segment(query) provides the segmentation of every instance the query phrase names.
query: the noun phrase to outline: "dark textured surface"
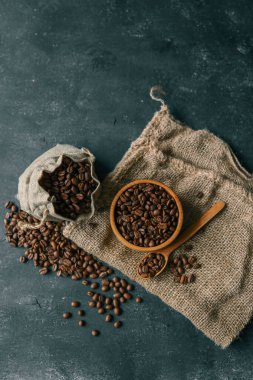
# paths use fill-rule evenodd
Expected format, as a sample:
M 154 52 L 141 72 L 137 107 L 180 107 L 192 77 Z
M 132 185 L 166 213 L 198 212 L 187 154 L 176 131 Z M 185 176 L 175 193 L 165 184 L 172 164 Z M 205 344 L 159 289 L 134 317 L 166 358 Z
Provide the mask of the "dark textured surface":
M 253 124 L 252 101 L 253 73 L 252 69 L 253 47 L 252 21 L 253 5 L 251 1 L 165 0 L 161 1 L 117 0 L 82 1 L 56 0 L 0 0 L 0 58 L 1 204 L 16 195 L 18 176 L 34 158 L 57 143 L 67 143 L 90 148 L 97 157 L 98 169 L 101 175 L 112 169 L 134 139 L 138 136 L 158 106 L 149 99 L 148 90 L 153 84 L 162 84 L 167 93 L 166 99 L 175 116 L 195 129 L 207 128 L 229 142 L 248 171 L 253 171 Z M 166 380 L 214 380 L 253 379 L 253 324 L 248 326 L 239 339 L 223 352 L 195 329 L 190 322 L 139 287 L 136 292 L 146 298 L 143 304 L 125 308 L 125 327 L 115 332 L 92 310 L 87 315 L 87 327 L 80 329 L 76 320 L 64 321 L 61 316 L 71 298 L 78 298 L 88 302 L 82 285 L 50 275 L 42 278 L 31 265 L 19 265 L 18 258 L 20 251 L 6 245 L 1 227 L 0 284 L 1 288 L 0 325 L 0 379 L 5 380 L 119 380 L 145 379 Z M 92 338 L 89 333 L 90 328 L 104 325 L 100 338 Z

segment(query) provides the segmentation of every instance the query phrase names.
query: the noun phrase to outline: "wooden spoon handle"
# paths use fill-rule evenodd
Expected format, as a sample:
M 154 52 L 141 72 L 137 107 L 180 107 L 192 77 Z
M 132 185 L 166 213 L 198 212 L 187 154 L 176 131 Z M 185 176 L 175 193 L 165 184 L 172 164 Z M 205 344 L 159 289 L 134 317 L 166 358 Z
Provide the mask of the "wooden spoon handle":
M 178 248 L 187 241 L 191 238 L 205 225 L 219 213 L 225 206 L 225 202 L 221 201 L 219 201 L 216 203 L 208 210 L 192 225 L 187 228 L 169 247 L 161 251 L 161 252 L 165 253 L 169 256 L 172 252 Z

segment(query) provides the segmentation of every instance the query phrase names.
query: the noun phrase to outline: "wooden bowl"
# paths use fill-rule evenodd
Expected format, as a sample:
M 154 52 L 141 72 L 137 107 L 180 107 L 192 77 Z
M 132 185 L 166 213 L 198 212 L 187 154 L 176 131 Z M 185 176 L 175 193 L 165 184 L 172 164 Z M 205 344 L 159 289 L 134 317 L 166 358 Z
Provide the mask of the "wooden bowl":
M 182 227 L 183 221 L 183 209 L 180 201 L 176 193 L 170 188 L 164 184 L 160 182 L 153 180 L 146 180 L 137 180 L 129 183 L 120 189 L 120 190 L 115 196 L 112 202 L 110 210 L 110 223 L 113 231 L 115 235 L 119 241 L 130 249 L 142 252 L 153 252 L 157 250 L 160 250 L 166 247 L 174 241 L 178 235 Z M 134 185 L 143 183 L 149 183 L 157 185 L 161 187 L 168 193 L 172 196 L 176 203 L 178 210 L 179 215 L 178 219 L 178 223 L 175 231 L 171 237 L 166 241 L 159 245 L 152 247 L 143 247 L 137 246 L 128 242 L 121 234 L 118 229 L 115 220 L 115 210 L 116 204 L 119 198 L 126 190 Z

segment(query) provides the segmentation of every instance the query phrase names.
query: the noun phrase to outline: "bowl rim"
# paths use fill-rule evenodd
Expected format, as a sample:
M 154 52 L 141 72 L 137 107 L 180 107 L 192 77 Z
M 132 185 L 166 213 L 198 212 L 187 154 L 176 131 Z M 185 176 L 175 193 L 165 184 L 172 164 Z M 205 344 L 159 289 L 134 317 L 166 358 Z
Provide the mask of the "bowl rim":
M 130 182 L 125 185 L 117 192 L 112 201 L 110 209 L 110 222 L 113 232 L 118 240 L 124 245 L 133 250 L 141 252 L 154 252 L 162 249 L 166 247 L 172 243 L 176 239 L 180 232 L 182 228 L 184 216 L 183 213 L 183 208 L 180 200 L 178 196 L 170 187 L 159 181 L 147 179 L 141 179 Z M 157 185 L 161 187 L 174 198 L 178 208 L 179 215 L 177 227 L 175 231 L 171 237 L 163 243 L 159 245 L 152 247 L 140 247 L 128 242 L 120 233 L 116 225 L 115 219 L 114 214 L 115 216 L 115 210 L 116 204 L 120 196 L 124 192 L 129 188 L 135 185 L 141 183 L 149 183 Z

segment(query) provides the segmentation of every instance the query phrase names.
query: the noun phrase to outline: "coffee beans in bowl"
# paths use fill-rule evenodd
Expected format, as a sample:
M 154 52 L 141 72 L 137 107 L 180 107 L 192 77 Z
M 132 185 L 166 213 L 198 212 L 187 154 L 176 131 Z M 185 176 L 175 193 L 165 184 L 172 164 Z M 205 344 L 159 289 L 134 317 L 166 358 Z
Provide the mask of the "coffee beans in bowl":
M 183 212 L 180 200 L 176 194 L 167 186 L 160 182 L 149 180 L 139 180 L 128 184 L 119 191 L 112 202 L 110 213 L 110 220 L 113 231 L 118 239 L 124 244 L 130 248 L 140 251 L 152 251 L 163 248 L 172 242 L 177 236 L 181 229 L 183 220 Z

